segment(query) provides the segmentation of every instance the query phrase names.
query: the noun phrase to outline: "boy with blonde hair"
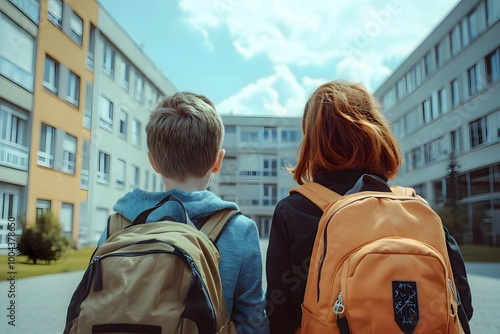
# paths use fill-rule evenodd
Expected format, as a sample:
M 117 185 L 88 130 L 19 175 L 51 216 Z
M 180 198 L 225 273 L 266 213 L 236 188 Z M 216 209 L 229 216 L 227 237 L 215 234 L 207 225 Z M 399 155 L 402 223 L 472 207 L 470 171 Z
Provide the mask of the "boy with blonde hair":
M 173 195 L 182 202 L 190 219 L 194 223 L 205 220 L 216 211 L 223 209 L 239 209 L 235 203 L 222 200 L 207 189 L 214 175 L 220 170 L 225 151 L 221 148 L 224 134 L 224 126 L 212 103 L 204 96 L 188 92 L 179 92 L 161 100 L 152 112 L 146 128 L 149 161 L 156 172 L 162 176 L 166 192 L 149 192 L 139 189 L 135 189 L 117 201 L 113 209 L 132 222 L 142 211 L 154 206 L 168 195 Z M 234 323 L 239 334 L 251 333 L 253 334 L 268 333 L 268 320 L 265 313 L 265 300 L 262 288 L 262 264 L 258 233 L 255 222 L 240 213 L 230 220 L 217 242 L 221 260 L 219 266 L 223 293 L 228 316 Z M 176 203 L 168 202 L 150 214 L 146 222 L 156 222 L 169 215 L 179 221 L 185 220 L 181 207 Z M 107 233 L 106 229 L 99 241 L 99 245 L 105 241 Z

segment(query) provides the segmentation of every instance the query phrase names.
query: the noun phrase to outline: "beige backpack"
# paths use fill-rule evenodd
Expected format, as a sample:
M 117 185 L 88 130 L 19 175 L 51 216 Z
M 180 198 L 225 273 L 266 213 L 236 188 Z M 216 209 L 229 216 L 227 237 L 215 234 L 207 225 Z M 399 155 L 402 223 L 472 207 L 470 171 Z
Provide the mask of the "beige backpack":
M 111 215 L 108 224 L 108 239 L 94 251 L 90 264 L 74 294 L 69 305 L 64 333 L 132 333 L 193 334 L 236 333 L 233 323 L 229 321 L 222 292 L 222 286 L 218 268 L 220 257 L 215 244 L 227 223 L 239 212 L 235 210 L 222 210 L 214 213 L 199 231 L 189 220 L 186 213 L 186 223 L 177 222 L 166 216 L 164 221 L 144 224 L 148 215 L 169 200 L 176 200 L 184 208 L 183 204 L 173 196 L 168 196 L 154 207 L 141 213 L 133 223 L 118 214 Z

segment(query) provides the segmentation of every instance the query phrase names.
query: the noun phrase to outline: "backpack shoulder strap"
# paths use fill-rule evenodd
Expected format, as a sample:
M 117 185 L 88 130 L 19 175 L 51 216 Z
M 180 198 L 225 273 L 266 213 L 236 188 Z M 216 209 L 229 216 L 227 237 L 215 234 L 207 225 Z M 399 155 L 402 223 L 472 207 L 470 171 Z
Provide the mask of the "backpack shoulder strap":
M 394 186 L 389 187 L 391 188 L 392 192 L 399 195 L 408 196 L 414 197 L 426 204 L 428 205 L 428 202 L 423 197 L 419 196 L 413 188 L 410 187 Z
M 125 218 L 125 217 L 118 213 L 115 213 L 110 216 L 109 215 L 107 226 L 107 238 L 109 238 L 112 234 L 129 226 L 132 225 L 132 222 Z
M 400 195 L 415 197 L 416 197 L 416 192 L 413 188 L 398 186 L 392 186 L 390 187 L 393 193 Z
M 330 204 L 338 200 L 342 196 L 318 183 L 312 181 L 304 184 L 298 187 L 292 188 L 289 193 L 297 192 L 301 194 L 307 198 L 319 207 L 324 212 Z
M 215 245 L 220 237 L 220 236 L 227 225 L 232 218 L 240 212 L 235 209 L 224 209 L 214 212 L 210 217 L 203 225 L 200 230 L 205 233 Z

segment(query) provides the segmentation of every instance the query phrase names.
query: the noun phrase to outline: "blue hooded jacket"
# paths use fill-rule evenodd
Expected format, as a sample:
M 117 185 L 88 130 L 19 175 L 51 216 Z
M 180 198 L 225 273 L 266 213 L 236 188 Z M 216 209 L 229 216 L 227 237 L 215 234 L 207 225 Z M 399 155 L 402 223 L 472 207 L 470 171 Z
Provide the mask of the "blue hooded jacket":
M 258 232 L 254 221 L 240 214 L 234 217 L 228 224 L 217 243 L 221 259 L 219 266 L 224 297 L 229 317 L 235 323 L 238 334 L 253 333 L 251 334 L 269 333 L 269 326 L 267 317 L 265 313 L 266 304 L 262 286 L 262 262 Z M 184 205 L 190 219 L 194 222 L 209 215 L 218 210 L 227 208 L 232 209 L 239 209 L 235 203 L 224 201 L 208 190 L 191 192 L 186 192 L 179 189 L 172 189 L 166 192 L 147 192 L 136 188 L 122 197 L 112 209 L 132 222 L 141 212 L 154 206 L 169 194 L 178 198 Z M 185 221 L 184 214 L 178 203 L 169 201 L 149 215 L 147 222 L 159 221 L 164 216 L 169 215 L 180 221 Z M 105 241 L 107 233 L 105 228 L 98 243 L 99 246 Z

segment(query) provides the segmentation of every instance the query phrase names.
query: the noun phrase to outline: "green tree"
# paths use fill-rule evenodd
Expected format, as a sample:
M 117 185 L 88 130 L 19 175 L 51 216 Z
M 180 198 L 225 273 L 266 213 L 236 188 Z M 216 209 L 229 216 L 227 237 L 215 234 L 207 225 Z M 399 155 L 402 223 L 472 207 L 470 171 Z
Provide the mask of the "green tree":
M 56 218 L 49 212 L 37 216 L 35 227 L 23 227 L 23 232 L 18 241 L 17 248 L 20 254 L 27 256 L 29 260 L 36 264 L 40 259 L 49 263 L 52 261 L 57 261 L 65 251 L 69 245 L 69 241 L 63 236 L 60 224 Z
M 447 228 L 452 236 L 454 236 L 459 243 L 463 242 L 463 237 L 468 229 L 468 215 L 464 206 L 460 206 L 457 204 L 458 198 L 458 177 L 461 166 L 456 157 L 453 150 L 449 158 L 449 162 L 447 166 L 447 171 L 448 173 L 446 177 L 447 193 L 446 201 L 443 207 L 437 208 L 435 210 L 440 217 L 443 223 Z

